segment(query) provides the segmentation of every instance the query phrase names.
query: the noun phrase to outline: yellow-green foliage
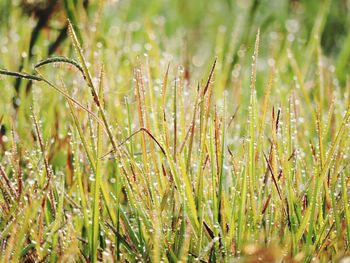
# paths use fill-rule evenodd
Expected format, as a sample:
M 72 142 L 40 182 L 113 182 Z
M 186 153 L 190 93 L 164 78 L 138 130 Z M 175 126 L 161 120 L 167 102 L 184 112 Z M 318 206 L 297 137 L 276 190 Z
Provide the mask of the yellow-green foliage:
M 0 262 L 119 262 L 175 262 L 179 261 L 224 262 L 240 261 L 249 262 L 287 262 L 336 261 L 350 253 L 349 171 L 350 141 L 349 137 L 350 99 L 349 65 L 350 51 L 350 1 L 226 0 L 184 0 L 174 1 L 154 0 L 84 1 L 61 1 L 41 14 L 38 9 L 22 11 L 25 5 L 19 1 L 0 2 L 0 204 Z M 39 8 L 39 1 L 33 1 L 31 8 Z

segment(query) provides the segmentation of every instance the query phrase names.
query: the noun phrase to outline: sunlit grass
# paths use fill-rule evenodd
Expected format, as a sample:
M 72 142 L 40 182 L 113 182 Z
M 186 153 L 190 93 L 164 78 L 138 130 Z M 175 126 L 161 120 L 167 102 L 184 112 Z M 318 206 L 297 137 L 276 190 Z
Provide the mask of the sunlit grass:
M 256 262 L 290 261 L 294 262 L 335 261 L 349 254 L 350 233 L 349 188 L 350 182 L 348 169 L 349 155 L 350 83 L 346 74 L 349 36 L 343 37 L 344 47 L 339 48 L 337 55 L 326 55 L 321 40 L 331 1 L 319 3 L 314 23 L 307 25 L 298 24 L 301 32 L 295 31 L 297 18 L 287 20 L 287 31 L 270 28 L 253 20 L 254 5 L 245 8 L 229 27 L 214 23 L 217 30 L 200 38 L 196 46 L 204 48 L 199 53 L 191 47 L 178 48 L 183 45 L 181 36 L 173 32 L 174 28 L 162 28 L 162 18 L 156 16 L 153 23 L 150 18 L 161 4 L 156 1 L 145 10 L 143 33 L 137 32 L 138 22 L 114 29 L 109 10 L 113 5 L 92 4 L 91 23 L 76 6 L 66 4 L 68 37 L 56 56 L 46 57 L 43 39 L 37 43 L 37 58 L 30 58 L 20 51 L 30 30 L 22 26 L 18 31 L 24 38 L 14 47 L 4 43 L 0 85 L 4 94 L 1 99 L 0 180 L 0 240 L 1 262 L 29 261 L 36 262 L 76 261 L 175 262 L 179 261 L 230 262 L 235 259 Z M 24 69 L 18 70 L 9 62 L 22 55 Z M 138 8 L 123 2 L 119 8 L 138 15 Z M 190 27 L 204 23 L 196 15 L 193 19 L 187 18 Z M 15 79 L 22 79 L 19 91 L 13 89 Z M 194 15 L 193 6 L 184 4 L 183 8 Z M 170 21 L 171 26 L 181 25 L 179 21 Z M 11 104 L 11 96 L 21 103 Z

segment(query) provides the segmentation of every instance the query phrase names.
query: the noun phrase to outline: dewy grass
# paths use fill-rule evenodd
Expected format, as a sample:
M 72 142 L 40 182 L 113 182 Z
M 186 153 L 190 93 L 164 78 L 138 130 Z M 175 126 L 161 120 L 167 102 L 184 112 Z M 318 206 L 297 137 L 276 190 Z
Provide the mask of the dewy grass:
M 143 10 L 145 27 L 142 33 L 137 32 L 137 23 L 125 24 L 125 28 L 112 26 L 115 22 L 101 2 L 84 16 L 66 1 L 65 9 L 74 25 L 68 21 L 70 41 L 63 44 L 59 55 L 45 59 L 45 41 L 37 40 L 38 64 L 23 55 L 23 72 L 0 69 L 1 83 L 0 156 L 0 262 L 63 262 L 71 260 L 81 262 L 232 262 L 275 262 L 279 261 L 308 262 L 316 260 L 321 262 L 336 261 L 349 254 L 350 230 L 349 184 L 350 114 L 347 68 L 349 33 L 345 35 L 337 55 L 329 54 L 324 45 L 322 36 L 332 0 L 320 4 L 315 21 L 309 25 L 296 25 L 294 19 L 286 20 L 287 31 L 270 31 L 274 24 L 267 21 L 256 34 L 255 18 L 260 21 L 260 4 L 253 5 L 226 23 L 235 25 L 211 32 L 208 25 L 208 39 L 192 39 L 192 34 L 182 38 L 172 32 L 181 23 L 174 21 L 162 25 L 162 17 L 153 17 Z M 2 68 L 10 67 L 16 50 L 1 39 Z M 196 15 L 189 4 L 182 7 L 192 10 L 196 22 L 189 19 L 182 22 L 203 25 L 200 12 Z M 23 79 L 20 93 L 12 94 L 13 77 Z M 130 3 L 126 17 L 139 16 L 138 8 Z M 145 11 L 156 12 L 156 4 L 146 2 Z M 18 96 L 19 106 L 12 107 L 10 100 L 13 95 Z M 306 26 L 306 34 L 298 35 L 296 28 Z M 26 90 L 25 82 L 33 82 L 32 89 Z M 25 36 L 28 30 L 24 27 L 18 34 Z M 178 40 L 188 38 L 188 45 L 184 45 Z M 16 49 L 27 45 L 19 40 Z M 87 27 L 79 27 L 78 17 Z M 146 56 L 139 56 L 140 49 L 146 51 Z M 175 12 L 179 21 L 186 18 Z M 281 20 L 288 16 L 281 12 Z M 66 66 L 56 68 L 57 63 Z

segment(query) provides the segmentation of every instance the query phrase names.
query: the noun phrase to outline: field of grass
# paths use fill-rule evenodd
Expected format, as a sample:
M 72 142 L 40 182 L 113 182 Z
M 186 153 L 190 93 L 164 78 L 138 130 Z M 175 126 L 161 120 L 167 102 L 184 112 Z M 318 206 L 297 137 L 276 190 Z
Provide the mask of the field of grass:
M 350 254 L 350 77 L 350 0 L 113 0 L 107 1 L 89 0 L 33 1 L 17 0 L 0 2 L 0 262 L 293 262 L 349 262 Z

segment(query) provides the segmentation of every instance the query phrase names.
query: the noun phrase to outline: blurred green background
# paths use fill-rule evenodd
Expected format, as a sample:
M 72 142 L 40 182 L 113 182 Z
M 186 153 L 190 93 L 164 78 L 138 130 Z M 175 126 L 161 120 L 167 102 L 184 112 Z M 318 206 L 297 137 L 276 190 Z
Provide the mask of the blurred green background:
M 11 1 L 1 0 L 0 5 L 0 22 L 2 55 L 7 43 L 15 44 L 19 55 L 26 50 L 26 41 L 17 41 L 19 37 L 29 39 L 32 31 L 43 16 L 49 16 L 46 22 L 40 29 L 38 39 L 35 43 L 41 51 L 33 50 L 38 57 L 47 55 L 41 50 L 43 46 L 50 46 L 64 26 L 68 17 L 82 30 L 91 30 L 95 27 L 98 19 L 98 28 L 95 28 L 100 34 L 101 42 L 106 45 L 114 45 L 122 38 L 134 44 L 140 44 L 141 48 L 135 45 L 134 49 L 140 53 L 148 50 L 143 46 L 151 38 L 155 38 L 165 51 L 175 42 L 168 40 L 176 37 L 177 46 L 173 48 L 180 52 L 184 47 L 190 56 L 200 52 L 206 58 L 215 56 L 215 45 L 218 40 L 217 34 L 222 34 L 225 42 L 224 50 L 230 45 L 229 40 L 237 41 L 237 47 L 245 45 L 251 48 L 252 41 L 259 27 L 263 36 L 262 47 L 268 47 L 268 42 L 275 41 L 271 36 L 274 32 L 289 41 L 294 42 L 293 48 L 303 48 L 315 34 L 321 38 L 322 49 L 325 53 L 337 58 L 343 49 L 347 49 L 349 45 L 347 39 L 350 22 L 350 1 L 346 0 L 240 0 L 235 1 L 225 0 L 208 1 L 204 0 L 151 0 L 137 0 L 131 1 L 119 0 L 109 1 L 75 0 L 70 1 L 44 0 L 23 0 Z M 14 56 L 12 63 L 20 63 L 19 56 Z M 232 32 L 236 34 L 234 39 L 229 39 Z M 51 4 L 56 7 L 50 9 Z

